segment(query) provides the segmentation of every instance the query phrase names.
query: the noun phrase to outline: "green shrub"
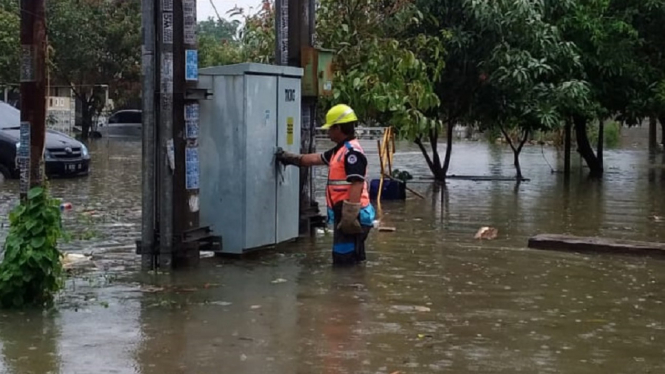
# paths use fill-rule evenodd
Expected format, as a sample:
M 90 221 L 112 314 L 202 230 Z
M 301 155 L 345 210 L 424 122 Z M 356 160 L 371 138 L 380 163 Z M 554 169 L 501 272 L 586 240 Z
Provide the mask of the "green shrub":
M 63 287 L 63 269 L 61 259 L 61 254 L 57 248 L 58 241 L 63 235 L 61 224 L 61 214 L 58 200 L 50 198 L 46 188 L 34 187 L 28 193 L 27 199 L 21 201 L 19 205 L 9 214 L 10 230 L 4 245 L 4 258 L 0 266 L 0 308 L 19 308 L 25 306 L 44 306 L 51 303 L 55 294 Z

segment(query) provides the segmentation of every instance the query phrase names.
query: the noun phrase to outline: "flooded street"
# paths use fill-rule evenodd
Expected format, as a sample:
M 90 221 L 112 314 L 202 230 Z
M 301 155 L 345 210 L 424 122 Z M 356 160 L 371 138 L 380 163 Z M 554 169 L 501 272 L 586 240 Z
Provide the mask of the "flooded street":
M 382 224 L 396 227 L 396 232 L 373 232 L 368 241 L 368 263 L 352 269 L 333 269 L 330 264 L 332 234 L 323 234 L 242 260 L 207 257 L 199 268 L 167 274 L 140 273 L 134 242 L 140 235 L 140 142 L 99 140 L 90 144 L 93 173 L 87 178 L 51 181 L 52 194 L 74 205 L 64 218 L 73 240 L 62 245 L 64 251 L 91 253 L 97 268 L 70 279 L 55 311 L 44 314 L 0 311 L 0 373 L 130 373 L 153 374 L 200 373 L 388 373 L 665 373 L 665 261 L 640 257 L 587 255 L 526 249 L 527 238 L 541 232 L 665 242 L 665 195 L 665 169 L 660 154 L 651 165 L 645 148 L 628 137 L 620 150 L 605 150 L 606 176 L 602 182 L 588 182 L 577 155 L 573 154 L 573 175 L 568 185 L 556 170 L 563 170 L 563 159 L 553 147 L 526 146 L 521 158 L 524 182 L 450 180 L 444 190 L 422 179 L 430 174 L 416 145 L 399 144 L 394 167 L 411 172 L 417 179 L 408 185 L 425 196 L 424 201 L 407 192 L 407 201 L 382 203 Z M 449 174 L 514 177 L 511 149 L 482 142 L 455 142 Z M 16 202 L 18 183 L 12 180 L 0 185 L 0 243 L 5 241 L 8 211 Z M 379 174 L 375 139 L 361 142 L 369 155 L 372 178 Z M 480 242 L 472 238 L 481 225 L 499 228 L 498 239 Z M 326 168 L 317 169 L 318 202 L 324 206 L 322 191 Z M 319 151 L 331 145 L 321 141 Z

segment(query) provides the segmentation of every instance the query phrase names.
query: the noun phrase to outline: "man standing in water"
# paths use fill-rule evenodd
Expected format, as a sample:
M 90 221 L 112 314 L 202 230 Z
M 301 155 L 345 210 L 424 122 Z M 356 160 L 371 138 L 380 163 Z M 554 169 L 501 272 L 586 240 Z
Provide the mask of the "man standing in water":
M 326 115 L 326 123 L 320 128 L 327 129 L 330 140 L 336 143 L 336 146 L 321 154 L 294 154 L 280 150 L 276 154 L 277 159 L 286 165 L 295 165 L 299 167 L 305 167 L 319 165 L 325 165 L 329 167 L 326 191 L 326 202 L 328 214 L 328 221 L 334 223 L 334 231 L 332 256 L 334 265 L 352 264 L 366 260 L 365 242 L 372 227 L 376 212 L 370 202 L 368 187 L 366 180 L 367 170 L 367 159 L 362 148 L 355 136 L 355 127 L 358 123 L 358 119 L 353 109 L 346 105 L 340 104 L 331 108 Z

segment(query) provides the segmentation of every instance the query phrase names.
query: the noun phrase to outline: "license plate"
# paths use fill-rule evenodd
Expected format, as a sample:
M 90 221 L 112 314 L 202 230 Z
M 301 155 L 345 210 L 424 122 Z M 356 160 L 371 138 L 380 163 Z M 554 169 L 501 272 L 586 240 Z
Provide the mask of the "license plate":
M 64 167 L 66 167 L 66 171 L 71 172 L 76 171 L 77 169 L 78 164 L 72 163 L 73 164 L 68 164 Z

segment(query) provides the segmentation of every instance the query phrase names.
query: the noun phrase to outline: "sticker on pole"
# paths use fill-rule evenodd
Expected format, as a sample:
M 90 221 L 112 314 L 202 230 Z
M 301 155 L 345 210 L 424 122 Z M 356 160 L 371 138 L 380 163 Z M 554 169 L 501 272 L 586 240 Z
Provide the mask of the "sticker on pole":
M 20 82 L 35 82 L 35 60 L 34 49 L 32 45 L 21 45 L 20 66 Z
M 185 44 L 191 45 L 195 45 L 197 41 L 196 36 L 196 0 L 183 0 L 184 41 Z
M 172 0 L 162 0 L 162 10 L 165 11 L 172 12 L 174 8 L 174 1 Z
M 186 128 L 186 138 L 189 139 L 197 139 L 199 135 L 199 125 L 198 121 L 187 121 L 185 122 Z
M 199 103 L 190 103 L 185 105 L 185 121 L 186 139 L 197 139 L 199 135 Z
M 175 156 L 174 143 L 173 139 L 169 139 L 167 142 L 167 157 L 170 168 L 172 172 L 175 168 Z
M 200 174 L 199 169 L 199 160 L 198 147 L 187 147 L 185 157 L 186 165 L 185 163 L 186 171 L 186 190 L 194 190 L 199 189 L 199 178 Z
M 174 26 L 173 21 L 173 13 L 162 13 L 162 44 L 173 44 L 173 33 L 174 35 L 173 26 Z
M 17 161 L 20 173 L 19 188 L 21 194 L 27 194 L 29 189 L 30 181 L 30 147 L 31 127 L 30 122 L 21 122 L 19 136 L 19 146 L 17 154 Z
M 185 68 L 186 78 L 187 81 L 198 81 L 198 50 L 186 50 L 186 64 Z
M 286 129 L 287 135 L 287 145 L 292 145 L 294 142 L 294 118 L 292 117 L 287 117 L 287 131 Z
M 198 121 L 199 119 L 199 105 L 200 104 L 196 103 L 185 104 L 185 120 L 188 121 Z
M 169 52 L 164 52 L 161 57 L 161 72 L 160 77 L 161 89 L 160 93 L 165 94 L 165 93 L 172 94 L 173 92 L 173 54 Z

